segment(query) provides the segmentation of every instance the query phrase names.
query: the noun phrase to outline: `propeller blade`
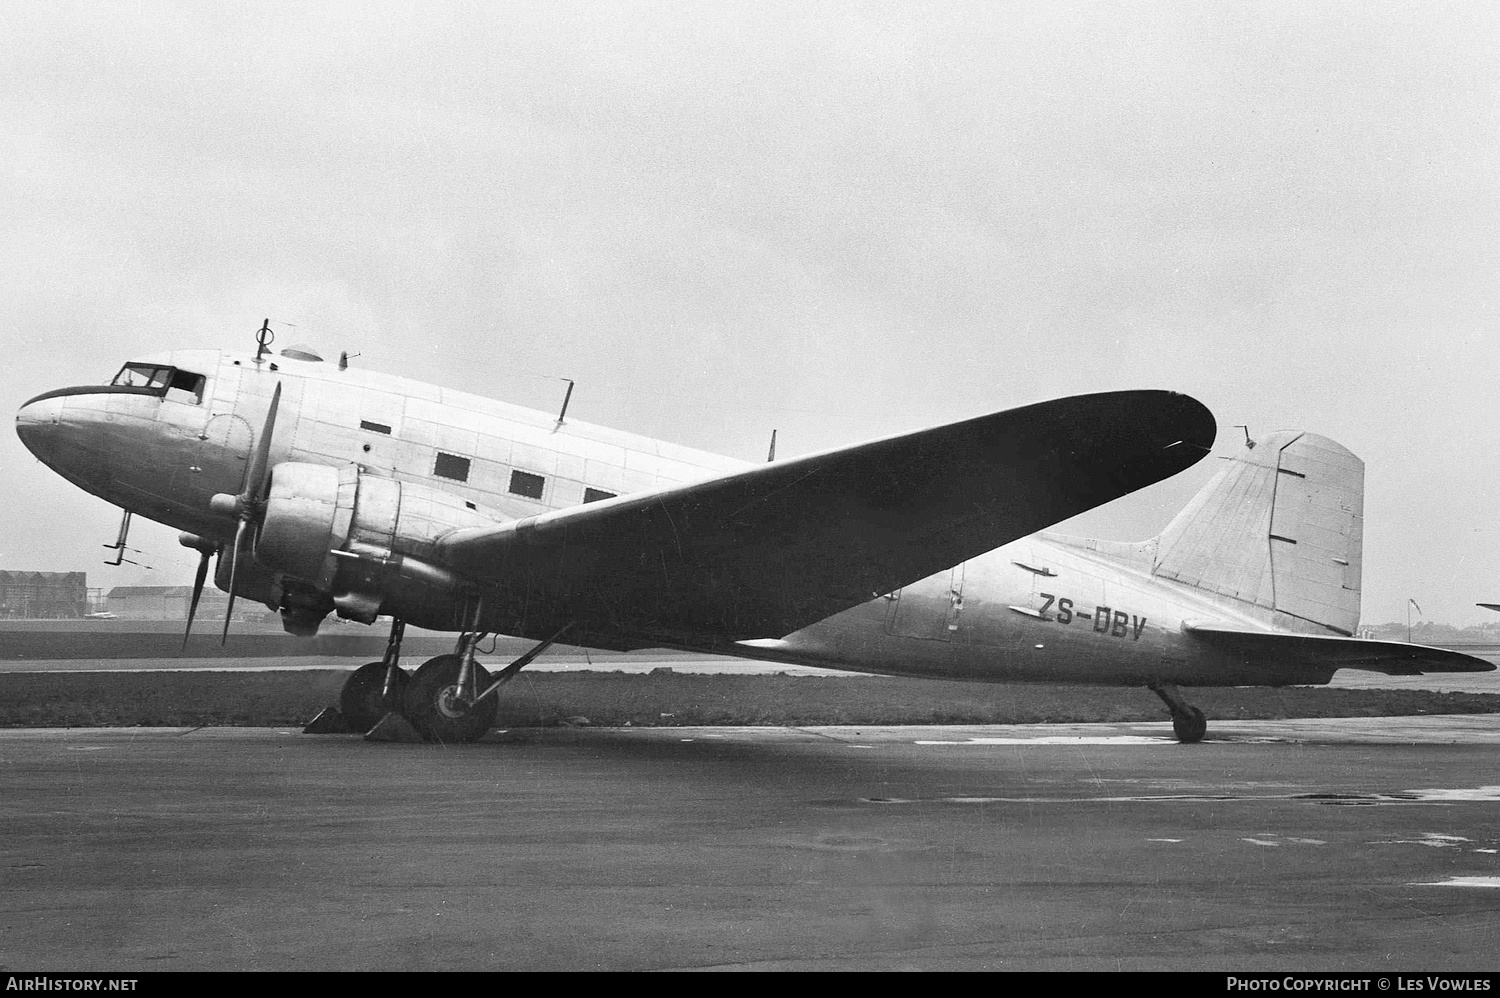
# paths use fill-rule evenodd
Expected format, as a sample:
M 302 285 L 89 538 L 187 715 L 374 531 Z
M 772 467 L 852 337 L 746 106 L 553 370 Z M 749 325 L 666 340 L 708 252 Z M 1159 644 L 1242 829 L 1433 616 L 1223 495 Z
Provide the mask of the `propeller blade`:
M 201 553 L 200 562 L 197 569 L 183 641 L 182 650 L 186 649 L 196 612 L 204 586 L 212 552 L 206 550 Z
M 270 486 L 269 457 L 283 386 L 278 382 L 274 389 L 266 417 L 246 471 L 244 490 L 239 496 L 233 498 L 233 507 L 238 520 L 230 553 L 229 592 L 220 646 L 227 644 L 227 637 L 235 601 L 238 563 L 246 534 L 253 520 L 263 515 L 263 506 Z M 223 501 L 226 507 L 231 499 L 227 496 L 216 496 L 214 502 Z
M 235 590 L 237 579 L 238 556 L 250 521 L 246 518 L 241 518 L 237 526 L 234 540 L 230 552 L 230 564 L 228 601 L 221 639 L 221 646 L 227 644 L 227 636 L 236 596 Z
M 251 508 L 264 499 L 269 488 L 268 469 L 269 454 L 277 416 L 282 387 L 279 381 L 274 390 L 266 418 L 255 449 L 252 453 L 250 467 L 247 469 L 243 508 Z

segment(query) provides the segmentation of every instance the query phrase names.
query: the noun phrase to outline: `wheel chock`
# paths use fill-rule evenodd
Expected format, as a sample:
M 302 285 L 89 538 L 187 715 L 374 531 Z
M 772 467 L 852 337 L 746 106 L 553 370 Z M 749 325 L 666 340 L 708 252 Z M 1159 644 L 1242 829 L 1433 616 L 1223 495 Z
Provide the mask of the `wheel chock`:
M 425 740 L 413 725 L 400 713 L 390 711 L 365 734 L 365 739 L 371 741 L 414 743 L 420 743 Z
M 317 714 L 315 718 L 304 727 L 303 733 L 310 734 L 346 734 L 355 733 L 349 725 L 339 710 L 333 707 L 327 707 Z

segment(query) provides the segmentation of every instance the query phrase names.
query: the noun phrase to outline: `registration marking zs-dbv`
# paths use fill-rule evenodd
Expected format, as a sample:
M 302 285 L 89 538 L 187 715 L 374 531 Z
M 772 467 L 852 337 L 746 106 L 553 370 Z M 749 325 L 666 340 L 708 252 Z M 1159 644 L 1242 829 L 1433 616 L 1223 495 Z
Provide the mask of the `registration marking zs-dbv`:
M 1128 635 L 1138 641 L 1148 619 L 1106 606 L 1098 606 L 1092 614 L 1074 609 L 1074 601 L 1066 597 L 1060 598 L 1048 593 L 1038 593 L 1046 601 L 1039 610 L 1040 619 L 1054 621 L 1068 626 L 1075 618 L 1091 621 L 1093 631 L 1120 639 Z M 1057 606 L 1056 617 L 1049 616 L 1047 612 L 1055 602 Z

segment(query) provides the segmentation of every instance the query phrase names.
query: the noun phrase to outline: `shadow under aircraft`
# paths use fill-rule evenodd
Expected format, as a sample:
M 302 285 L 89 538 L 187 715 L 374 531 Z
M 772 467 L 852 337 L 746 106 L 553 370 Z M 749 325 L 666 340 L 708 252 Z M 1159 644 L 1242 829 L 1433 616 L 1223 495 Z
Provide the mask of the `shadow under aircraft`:
M 1360 606 L 1363 463 L 1336 442 L 1305 432 L 1248 439 L 1160 536 L 1136 544 L 1076 538 L 1037 531 L 1185 470 L 1209 453 L 1217 427 L 1206 407 L 1184 394 L 1144 390 L 1067 397 L 794 459 L 753 464 L 566 418 L 401 378 L 330 363 L 303 349 L 271 353 L 264 337 L 254 355 L 205 349 L 145 356 L 125 364 L 109 383 L 45 391 L 19 409 L 16 429 L 29 450 L 70 482 L 127 511 L 183 530 L 182 543 L 201 552 L 193 610 L 215 559 L 218 588 L 276 609 L 289 632 L 311 635 L 329 613 L 368 624 L 391 617 L 387 655 L 353 672 L 340 697 L 345 722 L 362 731 L 395 712 L 430 740 L 472 741 L 491 727 L 501 686 L 555 641 L 613 650 L 661 647 L 858 671 L 981 681 L 1049 681 L 1150 687 L 1165 701 L 1181 742 L 1203 739 L 1207 722 L 1178 687 L 1323 684 L 1344 666 L 1396 674 L 1492 670 L 1488 662 L 1436 648 L 1355 638 Z M 409 672 L 399 665 L 405 624 L 456 632 L 455 649 Z M 476 660 L 477 643 L 490 632 L 536 640 L 531 651 L 493 674 Z

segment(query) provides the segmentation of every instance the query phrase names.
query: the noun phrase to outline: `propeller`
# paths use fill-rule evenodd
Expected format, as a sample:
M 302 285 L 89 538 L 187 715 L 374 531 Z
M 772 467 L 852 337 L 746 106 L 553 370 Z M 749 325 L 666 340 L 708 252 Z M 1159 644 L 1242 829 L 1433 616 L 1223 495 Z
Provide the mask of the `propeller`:
M 183 641 L 182 650 L 186 650 L 189 637 L 206 579 L 210 560 L 217 548 L 208 545 L 195 535 L 183 534 L 179 541 L 186 546 L 194 547 L 200 551 L 200 560 L 196 573 Z
M 281 395 L 281 385 L 279 381 L 274 390 L 266 418 L 246 472 L 244 490 L 237 495 L 217 494 L 210 499 L 210 508 L 215 512 L 236 517 L 238 521 L 233 541 L 228 550 L 230 562 L 228 602 L 220 645 L 227 644 L 227 634 L 236 596 L 235 592 L 239 557 L 251 524 L 262 517 L 270 484 L 269 454 Z M 194 606 L 206 575 L 207 553 L 200 565 L 194 596 Z

